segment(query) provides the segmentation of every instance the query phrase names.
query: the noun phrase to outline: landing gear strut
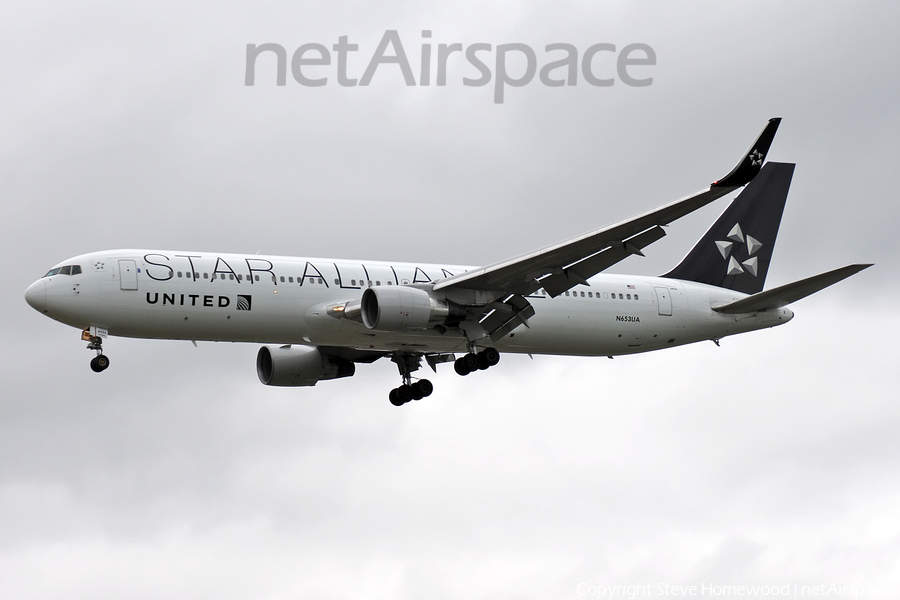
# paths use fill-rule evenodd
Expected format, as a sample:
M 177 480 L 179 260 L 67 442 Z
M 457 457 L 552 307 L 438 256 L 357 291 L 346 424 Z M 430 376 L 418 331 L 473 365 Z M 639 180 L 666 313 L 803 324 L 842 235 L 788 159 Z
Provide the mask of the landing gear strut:
M 433 391 L 433 385 L 427 378 L 412 382 L 411 372 L 420 369 L 421 355 L 410 353 L 404 353 L 396 352 L 391 359 L 397 364 L 402 378 L 403 384 L 389 393 L 389 398 L 392 405 L 400 406 L 412 400 L 419 400 L 430 395 Z
M 90 362 L 90 366 L 93 371 L 97 373 L 101 372 L 107 369 L 109 365 L 109 358 L 102 353 L 102 338 L 98 336 L 90 336 L 89 334 L 88 339 L 89 343 L 87 349 L 96 351 L 96 355 Z
M 475 354 L 474 349 L 454 362 L 454 368 L 457 373 L 464 376 L 476 370 L 485 370 L 499 363 L 500 357 L 499 351 L 494 348 L 487 348 Z

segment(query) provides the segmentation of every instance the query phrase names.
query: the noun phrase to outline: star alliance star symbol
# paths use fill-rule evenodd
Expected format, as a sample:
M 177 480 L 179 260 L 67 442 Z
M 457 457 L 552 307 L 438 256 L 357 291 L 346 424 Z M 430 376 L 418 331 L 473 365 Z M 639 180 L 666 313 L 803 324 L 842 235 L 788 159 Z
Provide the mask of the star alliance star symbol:
M 755 150 L 749 154 L 751 161 L 751 166 L 758 166 L 762 164 L 764 157 L 764 155 L 757 150 Z
M 736 224 L 729 233 L 726 241 L 715 241 L 716 245 L 723 258 L 728 261 L 726 275 L 738 275 L 746 272 L 756 277 L 758 272 L 758 257 L 755 255 L 763 245 L 760 242 L 751 236 L 743 234 L 740 225 Z M 748 254 L 749 258 L 740 263 L 732 254 L 735 243 L 740 244 L 746 244 Z
M 98 261 L 93 264 L 95 270 L 103 270 L 105 267 L 105 263 L 101 261 Z

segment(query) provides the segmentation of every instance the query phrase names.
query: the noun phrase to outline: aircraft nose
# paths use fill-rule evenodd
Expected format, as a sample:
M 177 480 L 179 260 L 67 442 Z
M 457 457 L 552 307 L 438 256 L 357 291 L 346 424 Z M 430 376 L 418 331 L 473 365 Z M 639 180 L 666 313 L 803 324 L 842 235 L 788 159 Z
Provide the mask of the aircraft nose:
M 34 309 L 42 313 L 46 313 L 47 296 L 46 283 L 43 279 L 35 282 L 28 287 L 25 293 L 25 300 Z

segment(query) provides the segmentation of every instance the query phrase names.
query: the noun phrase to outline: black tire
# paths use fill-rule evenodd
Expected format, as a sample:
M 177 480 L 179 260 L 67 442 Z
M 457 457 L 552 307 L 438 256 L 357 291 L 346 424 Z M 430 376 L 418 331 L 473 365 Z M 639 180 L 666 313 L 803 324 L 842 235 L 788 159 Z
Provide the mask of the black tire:
M 454 362 L 454 368 L 457 373 L 462 376 L 468 375 L 471 372 L 466 363 L 465 357 L 461 357 Z
M 401 406 L 405 403 L 399 398 L 397 389 L 392 389 L 389 394 L 389 398 L 392 405 L 397 406 Z
M 412 387 L 404 384 L 397 388 L 397 398 L 404 403 L 408 402 L 413 399 Z
M 102 355 L 98 355 L 90 361 L 90 367 L 95 373 L 99 373 L 105 370 L 109 365 L 109 360 L 106 356 Z
M 461 360 L 463 360 L 470 373 L 480 368 L 480 360 L 477 354 L 472 353 L 468 353 L 463 356 Z
M 494 366 L 499 363 L 500 359 L 500 352 L 494 348 L 486 348 L 481 354 L 487 362 L 489 366 Z
M 412 395 L 412 400 L 421 400 L 424 396 L 418 381 L 410 385 Z
M 480 353 L 477 355 L 478 359 L 478 370 L 484 370 L 489 369 L 490 365 L 484 353 Z
M 427 397 L 431 395 L 433 391 L 434 387 L 430 381 L 426 379 L 418 380 L 417 385 L 422 394 L 422 397 Z

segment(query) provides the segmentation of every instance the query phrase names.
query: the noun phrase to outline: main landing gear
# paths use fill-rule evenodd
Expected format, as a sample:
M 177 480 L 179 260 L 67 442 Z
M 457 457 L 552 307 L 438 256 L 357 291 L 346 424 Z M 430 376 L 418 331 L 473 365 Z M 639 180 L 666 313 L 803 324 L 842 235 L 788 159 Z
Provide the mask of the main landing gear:
M 89 343 L 87 349 L 96 351 L 97 355 L 90 361 L 90 366 L 93 371 L 97 373 L 101 372 L 107 369 L 109 365 L 109 358 L 102 353 L 102 338 L 98 336 L 93 336 L 87 335 Z
M 404 383 L 389 393 L 390 402 L 395 406 L 400 406 L 412 400 L 419 400 L 430 395 L 434 389 L 432 384 L 427 378 L 412 382 L 411 373 L 419 369 L 422 355 L 417 353 L 401 352 L 395 352 L 392 357 L 392 361 L 396 363 Z M 461 375 L 466 375 L 477 370 L 485 370 L 499 363 L 500 357 L 499 351 L 494 348 L 486 348 L 477 353 L 474 343 L 469 343 L 468 353 L 454 361 L 454 370 Z M 437 362 L 449 362 L 452 358 L 452 353 L 443 355 L 429 355 L 425 358 L 434 370 Z
M 471 351 L 454 362 L 454 368 L 457 373 L 464 376 L 477 370 L 485 370 L 499 363 L 500 357 L 499 351 L 494 348 L 487 348 L 477 353 Z
M 428 379 L 422 379 L 415 382 L 405 382 L 399 387 L 392 390 L 389 394 L 390 403 L 396 406 L 400 406 L 412 400 L 419 400 L 430 395 L 433 391 L 433 385 Z
M 392 359 L 397 365 L 404 383 L 389 393 L 389 398 L 392 405 L 400 406 L 412 400 L 419 400 L 430 395 L 433 391 L 433 385 L 427 378 L 412 382 L 411 372 L 419 369 L 422 355 L 398 352 L 393 355 Z

